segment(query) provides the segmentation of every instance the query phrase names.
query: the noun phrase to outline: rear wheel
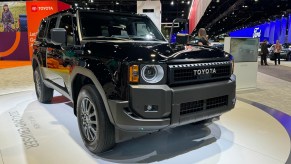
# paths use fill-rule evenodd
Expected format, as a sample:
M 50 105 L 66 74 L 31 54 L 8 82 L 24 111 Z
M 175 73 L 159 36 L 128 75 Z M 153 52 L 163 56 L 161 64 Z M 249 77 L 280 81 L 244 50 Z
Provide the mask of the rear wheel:
M 90 84 L 90 85 L 83 86 L 78 96 L 77 105 L 77 116 L 80 133 L 82 138 L 85 145 L 92 153 L 97 154 L 104 152 L 112 148 L 115 144 L 115 134 L 114 127 L 111 123 L 106 112 L 102 99 L 95 86 Z
M 51 102 L 51 101 L 53 97 L 53 92 L 54 90 L 50 88 L 47 87 L 43 82 L 43 80 L 41 76 L 40 69 L 39 67 L 36 67 L 34 71 L 34 79 L 36 94 L 39 102 L 46 103 Z

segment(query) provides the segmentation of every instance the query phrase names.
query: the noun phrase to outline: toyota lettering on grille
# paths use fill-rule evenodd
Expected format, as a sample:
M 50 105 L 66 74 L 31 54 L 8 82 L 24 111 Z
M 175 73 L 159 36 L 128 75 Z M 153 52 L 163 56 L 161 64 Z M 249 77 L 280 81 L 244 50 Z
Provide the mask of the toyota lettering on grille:
M 211 68 L 207 69 L 201 69 L 193 70 L 194 72 L 195 77 L 197 75 L 211 74 L 215 74 L 216 73 L 216 69 L 214 68 Z

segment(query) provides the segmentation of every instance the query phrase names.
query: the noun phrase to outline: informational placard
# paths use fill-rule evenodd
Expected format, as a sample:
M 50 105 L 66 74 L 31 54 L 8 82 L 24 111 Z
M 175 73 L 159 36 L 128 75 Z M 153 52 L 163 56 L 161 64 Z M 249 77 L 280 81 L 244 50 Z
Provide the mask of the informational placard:
M 230 52 L 234 57 L 236 63 L 241 62 L 257 62 L 258 54 L 259 43 L 259 39 L 257 38 L 231 38 L 230 43 Z
M 239 90 L 252 89 L 256 88 L 257 82 L 258 61 L 257 63 L 258 54 L 259 38 L 236 38 L 226 37 L 224 43 L 224 51 L 225 51 L 231 54 L 234 58 L 235 63 L 234 68 L 234 74 L 235 74 L 237 78 L 236 82 L 237 86 L 236 88 Z

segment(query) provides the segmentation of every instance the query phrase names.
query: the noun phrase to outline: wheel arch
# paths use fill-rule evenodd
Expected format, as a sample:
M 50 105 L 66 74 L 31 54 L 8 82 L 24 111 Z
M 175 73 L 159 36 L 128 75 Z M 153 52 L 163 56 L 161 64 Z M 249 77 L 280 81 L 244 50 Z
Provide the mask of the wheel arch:
M 103 101 L 106 111 L 107 114 L 112 124 L 114 124 L 114 120 L 111 112 L 105 92 L 101 84 L 98 80 L 95 74 L 90 70 L 86 68 L 78 66 L 76 66 L 73 70 L 71 76 L 71 95 L 74 102 L 74 112 L 76 116 L 76 104 L 78 95 L 82 87 L 83 86 L 87 84 L 92 84 L 95 86 L 99 93 Z

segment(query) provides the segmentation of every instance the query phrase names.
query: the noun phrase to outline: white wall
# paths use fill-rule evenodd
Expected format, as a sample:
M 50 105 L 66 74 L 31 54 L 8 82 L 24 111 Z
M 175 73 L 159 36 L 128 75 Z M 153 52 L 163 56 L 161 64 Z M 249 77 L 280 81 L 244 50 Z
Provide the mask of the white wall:
M 161 29 L 161 14 L 162 6 L 160 0 L 156 0 L 158 1 L 137 1 L 137 13 L 140 14 L 144 14 L 148 16 L 155 24 L 158 28 L 160 31 Z M 152 13 L 144 13 L 143 10 L 145 9 L 152 9 L 155 11 Z

